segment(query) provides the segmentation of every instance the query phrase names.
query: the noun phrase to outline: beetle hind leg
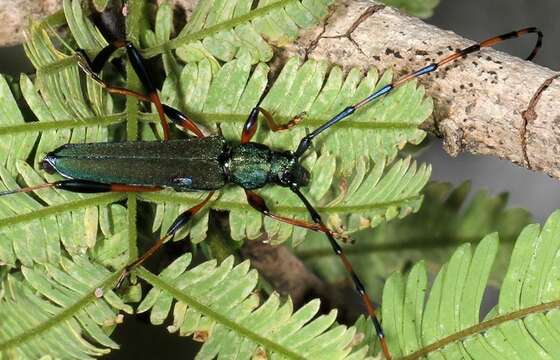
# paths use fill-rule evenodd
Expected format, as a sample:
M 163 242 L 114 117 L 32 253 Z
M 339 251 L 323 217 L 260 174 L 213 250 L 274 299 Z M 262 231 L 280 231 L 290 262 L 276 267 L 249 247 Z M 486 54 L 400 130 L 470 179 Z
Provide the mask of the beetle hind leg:
M 187 224 L 189 223 L 193 216 L 197 213 L 206 205 L 215 192 L 210 192 L 201 202 L 190 208 L 179 215 L 175 220 L 167 231 L 166 234 L 156 241 L 145 253 L 125 267 L 118 280 L 115 287 L 119 288 L 133 269 L 141 265 L 161 248 L 166 241 L 173 239 L 176 233 Z

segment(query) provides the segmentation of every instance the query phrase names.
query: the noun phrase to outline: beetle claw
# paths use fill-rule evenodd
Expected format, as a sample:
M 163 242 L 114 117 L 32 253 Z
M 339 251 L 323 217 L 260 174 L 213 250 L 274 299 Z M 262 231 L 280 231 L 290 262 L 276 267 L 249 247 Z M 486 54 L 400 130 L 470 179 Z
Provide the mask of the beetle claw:
M 307 111 L 302 111 L 293 118 L 292 121 L 294 125 L 298 124 L 308 115 Z
M 89 61 L 88 61 L 85 53 L 83 49 L 78 49 L 74 54 L 77 60 L 77 63 L 81 70 L 87 75 L 102 86 L 106 88 L 106 85 L 93 70 L 90 65 Z
M 115 286 L 115 290 L 116 288 L 117 290 L 121 288 L 125 280 L 128 276 L 130 274 L 130 270 L 127 266 L 122 272 L 119 277 Z

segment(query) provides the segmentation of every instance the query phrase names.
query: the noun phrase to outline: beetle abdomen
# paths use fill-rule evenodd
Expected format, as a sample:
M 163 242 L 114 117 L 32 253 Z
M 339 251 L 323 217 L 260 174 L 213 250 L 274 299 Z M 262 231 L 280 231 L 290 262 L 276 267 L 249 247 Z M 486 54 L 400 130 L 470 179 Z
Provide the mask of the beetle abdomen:
M 225 186 L 226 180 L 221 159 L 226 150 L 226 141 L 221 137 L 208 137 L 201 139 L 189 139 L 165 141 L 73 144 L 65 145 L 48 154 L 45 160 L 58 172 L 65 177 L 106 183 L 170 187 L 178 191 L 201 190 L 214 190 Z

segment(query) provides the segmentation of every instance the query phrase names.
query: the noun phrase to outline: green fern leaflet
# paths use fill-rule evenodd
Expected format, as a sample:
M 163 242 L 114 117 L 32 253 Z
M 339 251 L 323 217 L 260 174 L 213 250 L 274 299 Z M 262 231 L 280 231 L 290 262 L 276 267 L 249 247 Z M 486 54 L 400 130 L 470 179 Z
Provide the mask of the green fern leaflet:
M 556 211 L 548 220 L 542 229 L 537 225 L 528 225 L 517 239 L 506 275 L 501 286 L 497 305 L 480 322 L 480 309 L 487 282 L 498 248 L 498 235 L 494 234 L 487 236 L 473 251 L 469 243 L 459 247 L 437 275 L 426 300 L 428 280 L 424 263 L 420 262 L 413 267 L 406 279 L 401 274 L 394 274 L 388 279 L 383 294 L 383 318 L 390 349 L 394 355 L 408 359 L 414 359 L 426 356 L 431 359 L 452 358 L 492 359 L 497 358 L 520 359 L 553 359 L 557 357 L 559 324 L 558 320 L 560 301 L 560 261 L 558 255 L 560 248 L 560 212 Z

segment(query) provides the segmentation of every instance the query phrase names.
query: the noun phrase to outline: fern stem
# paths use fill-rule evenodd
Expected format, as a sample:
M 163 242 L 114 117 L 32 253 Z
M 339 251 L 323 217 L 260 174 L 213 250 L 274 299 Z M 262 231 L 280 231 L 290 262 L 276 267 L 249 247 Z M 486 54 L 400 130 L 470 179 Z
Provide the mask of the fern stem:
M 44 66 L 40 66 L 36 68 L 36 73 L 37 77 L 44 76 L 61 71 L 72 65 L 76 65 L 77 63 L 75 56 L 66 56 L 60 60 L 56 61 Z
M 138 256 L 138 252 L 137 241 L 138 237 L 137 226 L 137 195 L 134 193 L 129 193 L 127 201 L 127 210 L 128 232 L 129 261 L 135 260 Z
M 143 50 L 142 53 L 145 57 L 150 58 L 169 50 L 175 49 L 181 46 L 204 38 L 225 30 L 232 29 L 239 25 L 262 16 L 271 11 L 281 8 L 299 0 L 281 0 L 279 1 L 248 12 L 247 14 L 229 20 L 196 32 L 184 35 L 180 35 L 175 38 L 165 42 Z
M 405 202 L 414 201 L 421 199 L 423 195 L 416 195 L 401 198 L 393 201 L 381 202 L 357 205 L 322 207 L 315 207 L 318 211 L 326 214 L 335 213 L 349 213 L 362 212 L 378 208 L 384 208 L 396 205 L 400 205 Z M 153 203 L 166 202 L 190 205 L 198 203 L 200 199 L 194 198 L 190 198 L 176 195 L 171 192 L 165 193 L 161 193 L 144 194 L 140 195 L 141 200 Z M 213 200 L 211 205 L 213 209 L 230 210 L 248 210 L 253 209 L 249 204 L 240 202 Z M 308 214 L 307 209 L 302 206 L 283 206 L 279 205 L 274 207 L 274 211 L 279 212 Z
M 366 129 L 417 129 L 419 124 L 413 123 L 372 121 L 370 118 L 368 121 L 357 121 L 354 119 L 349 119 L 336 125 L 337 128 Z M 235 123 L 244 124 L 247 119 L 247 114 L 233 114 L 192 112 L 186 111 L 185 113 L 198 121 L 209 123 Z M 326 117 L 321 118 L 315 117 L 306 117 L 300 126 L 318 127 L 330 118 Z M 152 123 L 158 123 L 159 119 L 155 113 L 140 113 L 140 121 L 144 121 Z M 292 117 L 280 115 L 275 115 L 274 118 L 280 123 L 287 123 Z
M 95 126 L 107 126 L 121 123 L 129 112 L 102 116 L 98 116 L 80 119 L 70 119 L 53 121 L 31 122 L 16 125 L 0 126 L 0 136 L 18 133 L 33 132 L 39 132 L 56 129 L 68 129 Z M 416 129 L 417 125 L 413 123 L 385 122 L 366 122 L 347 120 L 349 121 L 337 124 L 337 128 L 390 130 L 395 129 Z M 200 113 L 198 112 L 186 112 L 192 118 L 207 122 L 234 123 L 243 124 L 246 120 L 247 114 Z M 159 123 L 158 114 L 139 112 L 136 117 L 139 121 L 153 123 Z M 306 118 L 304 124 L 310 127 L 320 126 L 327 118 Z M 290 120 L 289 116 L 274 116 L 280 123 L 284 123 Z
M 167 292 L 173 296 L 177 300 L 184 302 L 194 309 L 244 337 L 249 339 L 263 346 L 267 349 L 291 359 L 305 359 L 305 358 L 277 343 L 256 333 L 245 327 L 241 326 L 220 313 L 217 312 L 176 288 L 172 285 L 143 268 L 139 268 L 133 271 L 140 277 L 151 284 L 151 285 Z
M 55 129 L 64 129 L 85 127 L 94 126 L 108 126 L 122 122 L 125 114 L 121 113 L 119 114 L 115 114 L 104 116 L 97 116 L 88 118 L 78 119 L 58 120 L 60 121 L 30 122 L 16 125 L 6 126 L 0 126 L 0 136 L 5 135 L 9 135 L 17 133 L 34 132 L 40 132 Z
M 130 261 L 138 257 L 138 249 L 137 245 L 138 241 L 137 222 L 137 193 L 129 193 L 127 203 L 128 238 L 129 256 Z M 126 125 L 127 141 L 134 141 L 138 139 L 138 119 L 139 103 L 137 99 L 129 95 L 126 99 Z M 126 19 L 126 24 L 127 38 L 131 41 L 136 42 L 138 38 L 140 20 L 142 16 L 142 10 L 144 6 L 144 1 L 134 1 L 129 6 L 129 15 Z M 141 88 L 140 80 L 130 61 L 128 61 L 126 66 L 127 80 L 127 89 L 137 90 Z
M 425 347 L 400 359 L 403 360 L 411 360 L 420 358 L 425 356 L 452 343 L 460 341 L 470 336 L 477 334 L 506 322 L 524 318 L 531 314 L 537 313 L 541 313 L 560 307 L 560 300 L 556 300 L 554 301 L 525 308 L 513 312 L 502 315 L 480 323 L 448 336 Z
M 96 196 L 86 199 L 70 202 L 59 205 L 50 206 L 27 213 L 5 218 L 3 218 L 0 224 L 0 228 L 31 221 L 52 216 L 58 214 L 92 206 L 100 206 L 105 205 L 125 199 L 125 195 L 118 193 L 111 193 L 99 196 Z

